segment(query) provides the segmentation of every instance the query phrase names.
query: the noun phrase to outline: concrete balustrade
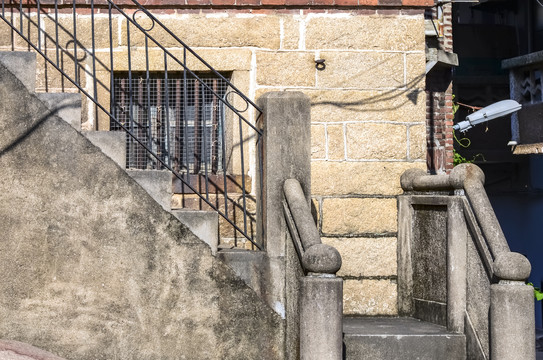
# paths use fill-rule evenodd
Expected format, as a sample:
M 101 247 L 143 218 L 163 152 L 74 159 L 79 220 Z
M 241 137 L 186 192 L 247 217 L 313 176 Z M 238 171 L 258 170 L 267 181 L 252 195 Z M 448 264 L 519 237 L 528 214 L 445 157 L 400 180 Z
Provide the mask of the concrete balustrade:
M 400 198 L 400 221 L 402 225 L 402 240 L 400 260 L 401 268 L 398 287 L 405 293 L 413 292 L 413 280 L 410 247 L 413 240 L 410 219 L 417 210 L 409 205 L 423 207 L 428 215 L 439 207 L 447 211 L 446 247 L 447 251 L 446 272 L 447 279 L 446 296 L 446 325 L 450 331 L 463 332 L 480 345 L 468 345 L 468 357 L 478 351 L 493 360 L 535 360 L 535 328 L 533 288 L 525 283 L 531 272 L 531 264 L 522 254 L 511 252 L 484 188 L 484 175 L 480 168 L 472 164 L 463 164 L 454 168 L 450 175 L 427 175 L 424 171 L 413 169 L 406 171 L 401 178 L 401 185 L 406 194 Z M 400 306 L 408 312 L 414 311 L 407 300 Z M 485 320 L 479 316 L 485 313 L 486 308 L 490 316 Z M 466 292 L 470 287 L 472 292 L 477 293 L 475 297 Z M 475 270 L 474 262 L 479 264 L 481 270 Z M 488 321 L 485 325 L 480 321 Z M 433 195 L 430 200 L 429 193 Z
M 334 247 L 321 243 L 320 237 L 300 183 L 294 179 L 287 179 L 283 186 L 286 202 L 284 209 L 290 233 L 297 247 L 301 265 L 307 275 L 301 279 L 300 290 L 300 360 L 325 359 L 342 359 L 343 308 L 342 304 L 343 292 L 343 280 L 334 275 L 341 268 L 341 257 L 339 253 Z
M 341 256 L 334 247 L 321 243 L 320 236 L 311 212 L 311 141 L 310 102 L 307 96 L 298 92 L 270 92 L 262 96 L 257 102 L 264 111 L 259 125 L 263 132 L 262 145 L 263 177 L 257 180 L 262 198 L 257 211 L 259 215 L 258 230 L 262 244 L 267 248 L 263 261 L 268 272 L 262 281 L 268 303 L 277 311 L 284 310 L 287 338 L 285 347 L 290 354 L 298 353 L 301 360 L 321 359 L 342 360 L 343 280 L 334 275 L 341 268 Z

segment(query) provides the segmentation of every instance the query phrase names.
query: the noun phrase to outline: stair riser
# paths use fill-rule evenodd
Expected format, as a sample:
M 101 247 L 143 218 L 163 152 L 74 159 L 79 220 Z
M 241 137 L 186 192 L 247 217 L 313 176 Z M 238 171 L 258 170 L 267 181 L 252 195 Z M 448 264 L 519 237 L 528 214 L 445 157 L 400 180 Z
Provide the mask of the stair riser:
M 407 360 L 436 360 L 440 359 L 455 360 L 462 360 L 466 359 L 465 350 L 465 339 L 462 335 L 420 336 L 404 336 L 400 335 L 392 336 L 382 336 L 378 335 L 370 336 L 355 336 L 351 335 L 344 338 L 344 342 L 346 349 L 346 360 L 392 360 L 396 359 Z

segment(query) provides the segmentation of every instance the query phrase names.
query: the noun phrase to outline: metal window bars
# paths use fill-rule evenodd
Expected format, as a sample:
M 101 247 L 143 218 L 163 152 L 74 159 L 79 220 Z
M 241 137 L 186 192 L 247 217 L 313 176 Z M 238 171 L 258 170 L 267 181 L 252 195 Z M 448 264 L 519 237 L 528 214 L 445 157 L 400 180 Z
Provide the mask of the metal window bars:
M 60 80 L 45 79 L 45 88 L 67 88 L 66 79 L 88 99 L 86 106 L 87 123 L 97 130 L 105 117 L 113 130 L 123 130 L 127 133 L 128 167 L 147 169 L 169 169 L 187 191 L 197 195 L 201 206 L 215 210 L 234 228 L 233 237 L 245 236 L 257 249 L 263 248 L 256 240 L 254 232 L 255 214 L 248 209 L 248 201 L 256 196 L 249 192 L 256 178 L 262 179 L 260 158 L 253 164 L 249 164 L 249 147 L 254 148 L 261 145 L 261 131 L 255 126 L 262 113 L 258 106 L 246 96 L 223 75 L 214 69 L 190 48 L 170 29 L 136 0 L 123 1 L 121 6 L 110 0 L 1 0 L 1 18 L 26 44 L 28 50 L 34 50 L 43 57 L 46 77 L 51 66 L 61 74 Z M 15 38 L 11 49 L 19 47 Z M 189 64 L 198 71 L 191 71 Z
M 171 73 L 166 81 L 162 73 L 153 73 L 149 74 L 133 72 L 131 85 L 128 84 L 128 73 L 114 73 L 114 88 L 112 112 L 123 125 L 131 127 L 133 132 L 166 163 L 173 167 L 176 171 L 183 173 L 197 174 L 207 166 L 212 174 L 223 173 L 223 156 L 222 145 L 226 143 L 223 130 L 225 118 L 225 107 L 214 98 L 213 93 L 193 78 L 187 79 L 186 87 L 181 73 Z M 162 169 L 162 165 L 127 134 L 127 167 L 137 169 Z M 227 84 L 223 79 L 199 74 L 204 83 L 223 98 L 227 90 Z M 132 104 L 132 119 L 129 119 L 129 108 L 130 89 L 134 94 Z M 111 130 L 122 130 L 115 122 L 111 121 Z M 185 99 L 184 90 L 188 91 L 186 108 L 183 99 Z

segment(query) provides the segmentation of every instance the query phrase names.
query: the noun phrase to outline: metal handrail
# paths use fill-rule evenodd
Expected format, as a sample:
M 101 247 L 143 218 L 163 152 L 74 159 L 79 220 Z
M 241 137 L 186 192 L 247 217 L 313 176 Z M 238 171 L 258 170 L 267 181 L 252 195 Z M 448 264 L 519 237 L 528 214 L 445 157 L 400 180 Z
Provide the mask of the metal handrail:
M 97 8 L 103 9 L 103 5 L 95 6 L 95 0 L 91 0 L 85 7 L 90 7 L 91 19 L 91 49 L 84 47 L 77 35 L 77 0 L 71 3 L 73 33 L 68 32 L 59 22 L 59 2 L 43 4 L 38 0 L 32 3 L 23 4 L 23 0 L 15 1 L 0 0 L 2 4 L 0 18 L 34 50 L 67 79 L 83 94 L 95 104 L 95 122 L 98 123 L 98 110 L 102 111 L 116 127 L 126 132 L 131 140 L 135 142 L 163 168 L 168 170 L 209 207 L 220 214 L 234 229 L 250 241 L 256 248 L 261 249 L 254 236 L 249 231 L 250 222 L 255 220 L 248 214 L 247 206 L 246 169 L 244 149 L 244 140 L 243 125 L 247 126 L 253 133 L 258 147 L 262 133 L 249 119 L 251 112 L 255 113 L 255 124 L 262 115 L 261 109 L 226 78 L 206 62 L 136 0 L 131 0 L 137 9 L 131 16 L 111 0 L 106 0 L 109 23 L 109 41 L 110 61 L 109 68 L 96 57 L 95 13 Z M 206 123 L 202 127 L 204 137 L 202 143 L 204 155 L 204 174 L 198 174 L 205 178 L 205 191 L 200 191 L 190 184 L 188 171 L 180 172 L 171 165 L 171 156 L 164 158 L 150 146 L 150 139 L 141 139 L 133 129 L 138 124 L 134 118 L 132 106 L 128 110 L 128 124 L 120 120 L 113 110 L 107 109 L 107 105 L 101 101 L 98 95 L 98 85 L 110 92 L 110 106 L 114 106 L 114 73 L 113 29 L 110 23 L 114 12 L 126 19 L 126 50 L 128 54 L 128 74 L 130 87 L 132 78 L 130 30 L 132 26 L 144 35 L 145 43 L 147 98 L 150 99 L 149 78 L 149 40 L 154 44 L 153 50 L 163 51 L 166 105 L 168 101 L 168 59 L 183 68 L 183 111 L 179 113 L 184 123 L 184 153 L 187 158 L 189 139 L 187 133 L 188 112 L 187 79 L 191 79 L 200 86 L 230 113 L 235 121 L 237 117 L 239 130 L 239 150 L 241 178 L 241 205 L 228 196 L 226 152 L 225 143 L 224 118 L 220 119 L 222 126 L 219 134 L 222 138 L 222 168 L 224 172 L 222 194 L 225 203 L 221 207 L 217 198 L 215 203 L 210 200 L 209 181 L 209 167 L 213 167 L 207 160 L 207 146 L 206 131 Z M 200 76 L 187 67 L 187 53 L 196 58 L 206 70 L 226 83 L 230 91 L 221 95 Z M 149 33 L 156 24 L 176 41 L 183 52 L 183 59 L 179 59 Z M 79 73 L 81 67 L 78 50 L 91 57 L 91 69 L 84 70 L 86 76 L 92 79 L 92 91 L 83 86 Z M 110 87 L 100 82 L 97 76 L 97 62 L 110 72 Z M 151 28 L 145 30 L 135 19 L 135 14 L 141 10 L 152 22 Z M 72 60 L 74 67 L 73 75 L 64 70 L 64 65 L 60 61 L 61 55 L 67 54 Z M 237 94 L 245 104 L 245 109 L 237 109 L 228 99 L 228 94 Z M 24 21 L 37 27 L 37 41 L 33 41 L 30 31 L 26 35 L 23 26 Z M 54 36 L 42 30 L 42 16 L 54 24 Z M 42 36 L 52 42 L 55 47 L 54 54 L 50 57 L 42 43 Z M 70 34 L 72 39 L 65 47 L 59 43 L 59 31 L 64 31 Z M 243 223 L 239 224 L 230 216 L 230 212 L 239 208 L 243 211 Z M 169 130 L 169 106 L 166 106 L 166 130 Z M 18 12 L 19 28 L 14 24 L 15 12 Z M 30 13 L 38 14 L 36 22 L 32 20 Z M 151 131 L 151 119 L 149 115 L 147 128 Z M 261 172 L 261 162 L 257 161 L 257 171 Z M 129 90 L 130 103 L 135 95 Z M 147 104 L 147 112 L 150 116 L 150 100 Z M 62 8 L 67 8 L 67 2 L 62 1 Z M 165 143 L 171 141 L 169 132 Z M 11 20 L 5 15 L 11 11 Z M 198 139 L 194 138 L 191 143 L 196 144 Z M 229 211 L 229 201 L 233 204 Z

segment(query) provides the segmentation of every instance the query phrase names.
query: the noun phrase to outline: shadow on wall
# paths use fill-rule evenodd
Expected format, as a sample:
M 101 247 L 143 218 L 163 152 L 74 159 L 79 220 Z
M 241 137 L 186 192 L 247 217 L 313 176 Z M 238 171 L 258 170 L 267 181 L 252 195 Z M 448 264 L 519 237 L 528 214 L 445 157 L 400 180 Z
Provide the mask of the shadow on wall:
M 369 97 L 363 100 L 346 102 L 336 101 L 320 101 L 312 102 L 312 106 L 319 106 L 328 105 L 333 106 L 347 110 L 358 112 L 379 112 L 385 110 L 392 110 L 399 109 L 407 103 L 410 102 L 415 105 L 417 104 L 419 94 L 425 90 L 417 87 L 417 85 L 425 78 L 426 74 L 421 74 L 416 77 L 406 84 L 406 86 L 399 89 L 387 90 L 377 95 Z M 405 96 L 405 100 L 387 108 L 362 108 L 359 106 L 367 106 L 393 100 L 401 97 Z

